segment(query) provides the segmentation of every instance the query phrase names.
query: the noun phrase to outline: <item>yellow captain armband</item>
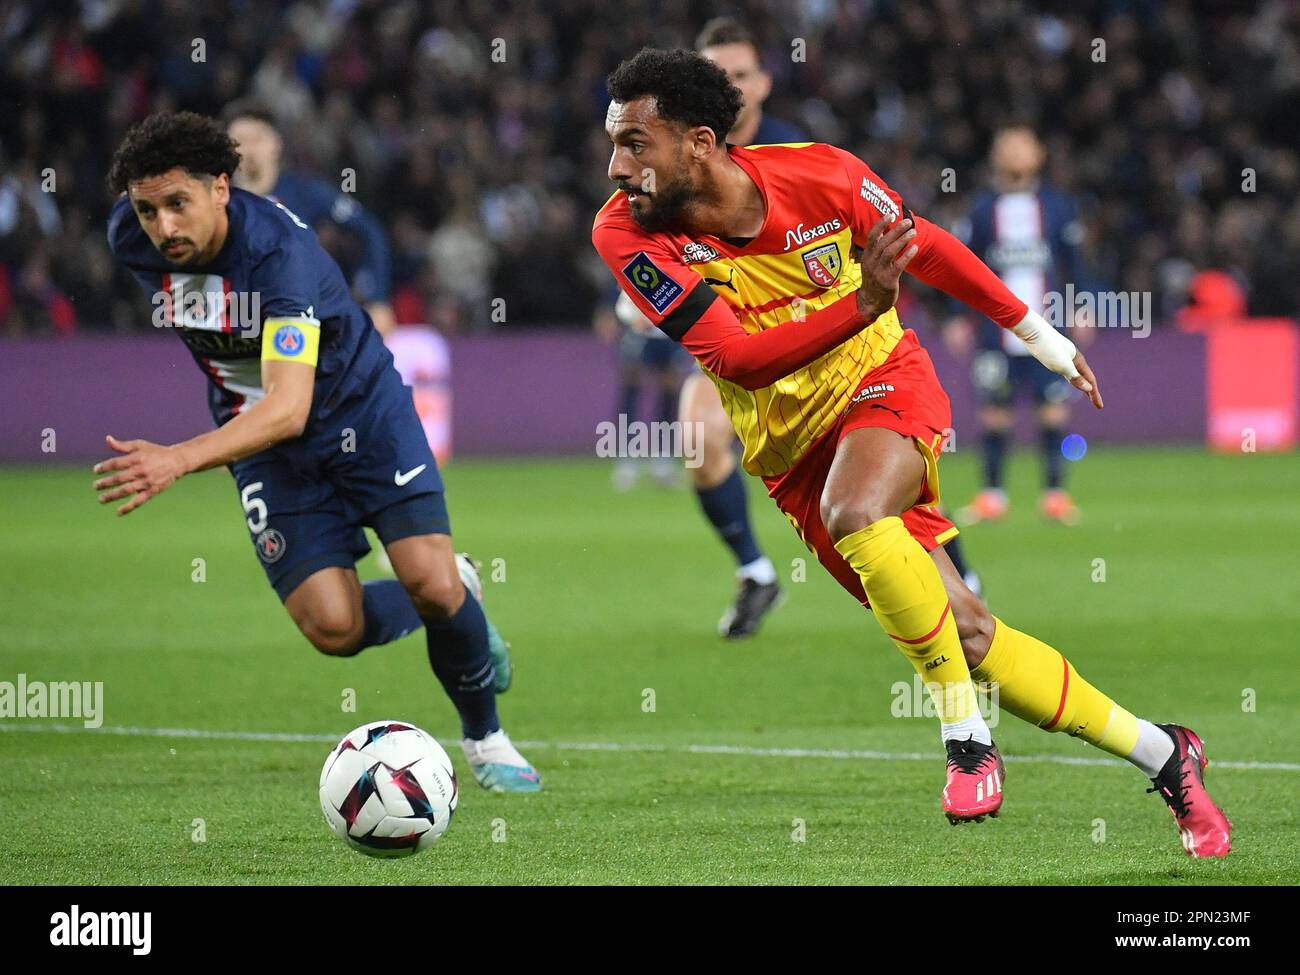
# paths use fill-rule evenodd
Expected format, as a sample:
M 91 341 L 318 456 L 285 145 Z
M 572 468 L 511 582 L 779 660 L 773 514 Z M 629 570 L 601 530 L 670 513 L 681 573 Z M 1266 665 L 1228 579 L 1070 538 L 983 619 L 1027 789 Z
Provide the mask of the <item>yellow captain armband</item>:
M 320 322 L 314 319 L 304 318 L 275 318 L 265 320 L 262 342 L 261 361 L 276 361 L 299 362 L 314 366 L 318 363 L 320 335 Z

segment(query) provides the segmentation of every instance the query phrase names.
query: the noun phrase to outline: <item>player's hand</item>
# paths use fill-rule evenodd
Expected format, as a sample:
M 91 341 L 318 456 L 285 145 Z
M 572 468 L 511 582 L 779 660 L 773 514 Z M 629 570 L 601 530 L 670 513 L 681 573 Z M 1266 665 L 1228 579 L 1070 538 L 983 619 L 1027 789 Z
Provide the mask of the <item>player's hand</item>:
M 103 492 L 98 499 L 102 505 L 134 495 L 131 499 L 116 509 L 119 516 L 128 514 L 164 490 L 188 471 L 177 448 L 140 440 L 120 441 L 110 435 L 106 437 L 106 442 L 118 455 L 94 465 L 93 472 L 97 474 L 108 474 L 93 483 L 94 490 Z
M 1071 384 L 1088 395 L 1095 408 L 1102 409 L 1103 403 L 1096 378 L 1082 353 L 1077 352 L 1073 361 L 1079 375 L 1070 380 Z
M 869 322 L 890 310 L 897 301 L 900 275 L 919 249 L 913 242 L 916 232 L 909 217 L 899 220 L 890 226 L 885 216 L 870 229 L 860 257 L 862 284 L 857 293 L 857 306 L 860 314 Z

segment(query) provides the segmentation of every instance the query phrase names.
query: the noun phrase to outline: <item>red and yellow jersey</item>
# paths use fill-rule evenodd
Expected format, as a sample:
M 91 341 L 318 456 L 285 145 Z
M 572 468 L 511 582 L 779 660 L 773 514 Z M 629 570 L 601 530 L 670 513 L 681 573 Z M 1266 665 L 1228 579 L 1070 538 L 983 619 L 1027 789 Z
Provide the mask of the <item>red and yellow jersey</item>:
M 679 340 L 715 295 L 728 305 L 745 332 L 758 333 L 846 302 L 854 304 L 862 273 L 853 253 L 882 213 L 896 219 L 904 214 L 903 202 L 873 172 L 849 153 L 822 143 L 729 147 L 730 156 L 753 179 L 766 201 L 766 218 L 758 235 L 747 240 L 642 231 L 632 217 L 626 195 L 617 192 L 597 214 L 592 239 L 624 290 L 644 314 Z M 884 361 L 903 335 L 897 313 L 892 309 L 820 357 L 764 388 L 747 389 L 704 368 L 718 387 L 725 408 L 744 445 L 743 466 L 749 474 L 769 476 L 788 471 L 816 439 L 831 428 L 867 372 Z M 699 281 L 713 293 L 695 291 Z

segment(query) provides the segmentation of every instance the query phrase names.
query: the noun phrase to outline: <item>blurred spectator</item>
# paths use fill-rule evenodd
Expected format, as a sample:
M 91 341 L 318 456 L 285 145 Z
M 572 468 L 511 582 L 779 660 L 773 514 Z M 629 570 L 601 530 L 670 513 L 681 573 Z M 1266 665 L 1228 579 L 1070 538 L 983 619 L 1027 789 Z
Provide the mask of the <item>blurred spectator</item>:
M 200 7 L 171 0 L 17 0 L 0 15 L 0 330 L 149 328 L 147 312 L 104 262 L 103 230 L 110 203 L 101 180 L 124 129 L 152 110 L 185 108 L 214 113 L 233 98 L 254 96 L 271 105 L 284 126 L 286 166 L 336 183 L 343 167 L 357 169 L 357 199 L 383 219 L 396 248 L 394 303 L 456 328 L 490 330 L 493 298 L 506 299 L 508 325 L 589 322 L 597 294 L 609 281 L 589 246 L 589 220 L 607 196 L 604 75 L 643 45 L 689 46 L 707 19 L 736 9 L 720 3 L 440 0 L 216 0 Z M 768 110 L 861 155 L 921 213 L 951 226 L 985 178 L 984 161 L 995 129 L 1020 122 L 1043 134 L 1048 180 L 1085 201 L 1084 259 L 1096 275 L 1120 290 L 1152 291 L 1158 319 L 1173 317 L 1197 271 L 1216 268 L 1245 283 L 1251 312 L 1296 315 L 1300 259 L 1300 4 L 1286 0 L 1105 0 L 1031 5 L 1005 0 L 861 0 L 839 3 L 750 0 L 742 5 L 775 86 Z M 42 172 L 58 175 L 54 192 L 39 188 Z

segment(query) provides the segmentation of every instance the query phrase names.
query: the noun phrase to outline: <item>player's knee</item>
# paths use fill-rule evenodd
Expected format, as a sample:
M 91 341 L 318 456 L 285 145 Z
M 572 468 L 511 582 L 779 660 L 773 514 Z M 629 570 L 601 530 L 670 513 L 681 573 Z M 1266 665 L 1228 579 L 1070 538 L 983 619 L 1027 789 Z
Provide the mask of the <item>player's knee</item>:
M 995 621 L 985 604 L 971 591 L 963 587 L 960 591 L 950 593 L 953 614 L 968 667 L 973 668 L 979 665 L 987 654 L 993 636 Z
M 467 595 L 465 588 L 457 572 L 453 570 L 446 571 L 440 570 L 431 571 L 405 585 L 418 613 L 424 619 L 445 618 L 454 615 L 460 608 Z
M 1011 411 L 1005 408 L 996 406 L 989 406 L 980 411 L 981 426 L 986 432 L 997 433 L 1005 433 L 1012 427 L 1014 416 Z
M 867 491 L 849 499 L 839 499 L 822 496 L 820 510 L 822 520 L 831 539 L 836 542 L 881 520 L 899 513 L 891 509 L 889 502 L 886 498 Z
M 726 438 L 708 434 L 709 427 L 706 425 L 697 464 L 691 466 L 688 459 L 688 468 L 693 483 L 697 488 L 708 489 L 719 485 L 730 477 L 736 466 L 736 460 L 732 448 L 733 434 L 728 426 Z
M 358 652 L 364 631 L 364 620 L 347 608 L 337 608 L 316 613 L 298 623 L 304 635 L 319 652 L 332 656 L 350 656 Z

